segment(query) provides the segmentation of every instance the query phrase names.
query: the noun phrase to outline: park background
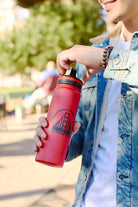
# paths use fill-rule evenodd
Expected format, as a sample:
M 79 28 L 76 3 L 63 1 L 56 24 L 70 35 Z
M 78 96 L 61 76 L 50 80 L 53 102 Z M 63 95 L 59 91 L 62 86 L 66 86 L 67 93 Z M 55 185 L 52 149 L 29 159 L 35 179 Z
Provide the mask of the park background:
M 57 54 L 62 51 L 71 47 L 76 44 L 91 45 L 89 39 L 106 32 L 105 15 L 99 6 L 98 1 L 92 0 L 20 0 L 0 0 L 0 94 L 4 95 L 4 99 L 0 98 L 0 106 L 4 105 L 5 108 L 0 107 L 0 197 L 0 207 L 56 207 L 60 206 L 68 207 L 72 204 L 74 197 L 74 191 L 81 162 L 81 157 L 70 163 L 65 164 L 62 169 L 48 167 L 35 162 L 35 153 L 33 153 L 33 138 L 38 121 L 40 116 L 47 114 L 47 107 L 35 109 L 32 114 L 28 115 L 24 113 L 23 100 L 25 96 L 31 94 L 36 86 L 34 80 L 45 67 L 47 62 L 50 60 L 56 61 Z

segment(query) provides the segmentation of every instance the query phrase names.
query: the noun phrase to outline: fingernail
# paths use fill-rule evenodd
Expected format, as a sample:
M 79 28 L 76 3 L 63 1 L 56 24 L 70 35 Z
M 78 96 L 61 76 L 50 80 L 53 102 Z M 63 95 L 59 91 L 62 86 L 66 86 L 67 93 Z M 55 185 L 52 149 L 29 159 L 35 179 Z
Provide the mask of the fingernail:
M 47 126 L 45 122 L 43 122 L 42 125 L 42 127 L 46 127 Z
M 39 148 L 43 145 L 41 143 L 37 143 L 37 147 Z
M 46 138 L 46 134 L 44 133 L 42 133 L 41 136 L 43 139 Z

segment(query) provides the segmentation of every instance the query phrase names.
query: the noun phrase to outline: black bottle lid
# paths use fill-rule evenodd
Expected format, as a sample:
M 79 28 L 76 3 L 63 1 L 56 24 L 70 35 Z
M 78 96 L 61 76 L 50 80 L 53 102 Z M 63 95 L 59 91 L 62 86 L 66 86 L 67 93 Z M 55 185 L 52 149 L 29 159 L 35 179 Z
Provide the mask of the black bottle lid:
M 77 78 L 76 77 L 76 72 L 77 72 L 75 68 L 71 68 L 71 73 L 70 71 L 69 77 Z
M 75 68 L 71 68 L 71 71 L 69 75 L 65 75 L 60 77 L 58 81 L 58 84 L 67 84 L 72 85 L 80 89 L 81 91 L 82 85 L 83 84 L 81 80 L 76 77 L 76 69 Z

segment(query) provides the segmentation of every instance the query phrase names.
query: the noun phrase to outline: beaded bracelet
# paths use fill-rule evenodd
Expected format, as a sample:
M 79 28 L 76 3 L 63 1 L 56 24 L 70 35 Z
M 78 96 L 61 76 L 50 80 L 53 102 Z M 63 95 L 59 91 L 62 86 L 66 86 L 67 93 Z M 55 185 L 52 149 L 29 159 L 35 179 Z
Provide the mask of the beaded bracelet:
M 104 69 L 105 69 L 108 63 L 109 58 L 112 50 L 113 50 L 113 47 L 111 46 L 107 46 L 106 48 L 105 46 L 103 53 L 102 64 L 101 64 Z

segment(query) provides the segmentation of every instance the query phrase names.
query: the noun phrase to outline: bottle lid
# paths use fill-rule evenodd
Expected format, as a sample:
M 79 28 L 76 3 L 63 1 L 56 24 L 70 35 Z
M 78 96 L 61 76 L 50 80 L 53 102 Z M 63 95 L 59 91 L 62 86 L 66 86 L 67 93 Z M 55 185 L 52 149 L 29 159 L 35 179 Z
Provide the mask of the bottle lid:
M 71 68 L 71 71 L 69 75 L 66 75 L 62 76 L 58 79 L 58 83 L 56 84 L 68 84 L 76 87 L 80 89 L 81 90 L 83 84 L 81 80 L 76 77 L 76 69 L 75 68 Z

